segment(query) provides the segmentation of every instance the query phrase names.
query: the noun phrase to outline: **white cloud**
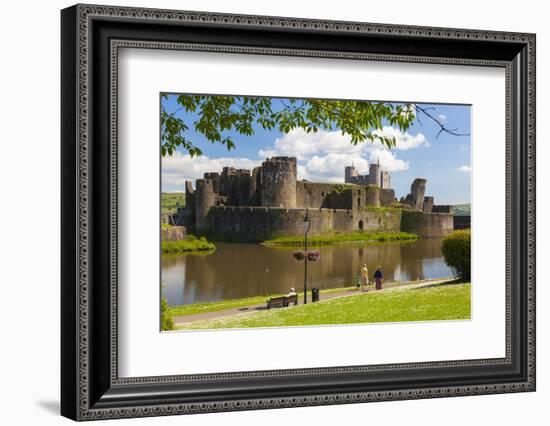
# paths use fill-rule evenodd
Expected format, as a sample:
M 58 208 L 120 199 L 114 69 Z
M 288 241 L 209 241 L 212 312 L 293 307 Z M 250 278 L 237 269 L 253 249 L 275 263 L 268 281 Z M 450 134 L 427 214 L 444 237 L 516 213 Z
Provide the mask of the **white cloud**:
M 295 156 L 299 160 L 305 160 L 321 153 L 353 153 L 359 155 L 364 148 L 364 144 L 352 145 L 350 135 L 344 135 L 339 131 L 334 131 L 330 132 L 321 130 L 315 133 L 308 133 L 302 129 L 295 129 L 290 132 L 275 140 L 272 148 L 264 149 L 259 151 L 259 156 L 265 158 L 278 155 L 285 156 Z
M 344 178 L 344 169 L 353 163 L 360 173 L 364 172 L 368 173 L 368 161 L 361 157 L 355 156 L 351 154 L 345 154 L 330 153 L 322 156 L 314 156 L 306 161 L 304 165 L 298 165 L 298 179 L 304 179 L 312 181 L 331 182 L 343 182 Z
M 372 142 L 366 141 L 353 146 L 350 136 L 339 131 L 332 131 L 332 132 L 321 130 L 315 133 L 308 133 L 302 129 L 295 129 L 276 140 L 271 148 L 259 150 L 259 156 L 265 158 L 277 155 L 290 156 L 295 156 L 299 160 L 306 160 L 314 156 L 318 155 L 334 153 L 345 154 L 361 155 L 365 156 L 373 150 L 387 149 L 386 146 L 379 142 Z M 397 129 L 390 126 L 386 126 L 379 130 L 372 132 L 381 137 L 394 137 L 396 141 L 396 150 L 406 150 L 423 146 L 428 146 L 428 142 L 423 134 L 419 133 L 412 135 L 406 132 L 404 133 Z
M 385 126 L 381 131 L 376 129 L 373 133 L 381 137 L 394 137 L 396 141 L 396 145 L 395 149 L 400 150 L 406 150 L 416 148 L 422 146 L 429 146 L 425 137 L 422 133 L 417 133 L 415 136 L 411 135 L 407 132 L 403 133 L 398 129 L 390 126 Z M 381 146 L 381 143 L 375 143 L 375 145 Z
M 462 165 L 464 166 L 461 166 L 456 170 L 462 172 L 467 173 L 471 172 L 471 167 L 467 165 Z
M 443 114 L 439 114 L 438 117 L 438 118 L 441 122 L 445 122 L 447 117 L 445 117 L 447 116 Z
M 225 166 L 251 170 L 255 167 L 260 165 L 262 162 L 244 158 L 233 158 L 229 157 L 211 158 L 207 156 L 194 157 L 192 158 L 187 154 L 182 154 L 178 152 L 174 155 L 169 157 L 162 158 L 162 185 L 168 185 L 181 186 L 181 191 L 184 191 L 185 180 L 190 180 L 195 181 L 195 179 L 202 178 L 205 172 L 221 172 L 222 168 Z
M 301 129 L 296 129 L 275 140 L 274 144 L 259 151 L 259 156 L 263 159 L 275 156 L 293 156 L 298 158 L 298 179 L 304 179 L 321 182 L 344 182 L 344 167 L 354 164 L 360 174 L 368 174 L 369 163 L 380 161 L 381 169 L 393 172 L 409 169 L 409 162 L 397 158 L 395 151 L 411 149 L 428 145 L 424 135 L 420 133 L 413 135 L 388 126 L 377 132 L 381 136 L 392 136 L 396 138 L 396 148 L 391 151 L 385 146 L 379 142 L 364 142 L 353 146 L 349 135 L 344 135 L 339 131 L 330 132 L 321 130 L 315 133 L 308 133 Z M 162 158 L 162 180 L 163 186 L 169 186 L 171 190 L 184 190 L 185 181 L 201 178 L 205 172 L 220 172 L 224 166 L 247 169 L 252 169 L 257 166 L 261 165 L 262 160 L 257 161 L 247 158 L 234 158 L 230 157 L 212 158 L 205 156 L 191 158 L 189 155 L 177 152 L 174 156 Z
M 369 162 L 373 163 L 377 163 L 379 162 L 382 169 L 387 171 L 392 172 L 407 170 L 409 167 L 409 162 L 396 158 L 390 151 L 386 150 L 376 150 L 371 152 L 369 158 Z
M 350 135 L 344 135 L 339 131 L 330 132 L 321 130 L 315 133 L 308 133 L 301 129 L 296 129 L 275 140 L 273 146 L 259 151 L 259 156 L 265 158 L 281 155 L 286 156 L 295 156 L 298 160 L 298 179 L 305 179 L 313 181 L 343 182 L 344 167 L 354 164 L 360 174 L 368 174 L 369 162 L 377 162 L 379 158 L 382 169 L 392 172 L 409 169 L 409 163 L 397 158 L 395 153 L 379 142 L 364 142 L 353 146 Z M 428 145 L 427 141 L 423 134 L 409 135 L 386 125 L 382 130 L 375 132 L 380 136 L 395 137 L 396 141 L 395 151 L 406 150 Z

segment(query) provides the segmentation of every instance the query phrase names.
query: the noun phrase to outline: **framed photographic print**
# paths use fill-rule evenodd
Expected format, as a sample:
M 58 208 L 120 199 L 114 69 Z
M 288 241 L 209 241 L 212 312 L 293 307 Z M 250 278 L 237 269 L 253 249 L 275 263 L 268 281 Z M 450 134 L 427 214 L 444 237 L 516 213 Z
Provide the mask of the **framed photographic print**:
M 83 5 L 62 10 L 62 395 L 61 414 L 76 420 L 133 417 L 529 391 L 535 391 L 535 38 L 532 34 Z

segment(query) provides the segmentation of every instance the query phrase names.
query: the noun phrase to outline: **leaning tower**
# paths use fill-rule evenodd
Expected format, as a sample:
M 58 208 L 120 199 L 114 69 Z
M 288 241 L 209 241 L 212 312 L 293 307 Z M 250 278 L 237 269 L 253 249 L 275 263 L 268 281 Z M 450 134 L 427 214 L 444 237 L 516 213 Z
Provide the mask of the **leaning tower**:
M 413 208 L 417 210 L 422 210 L 423 208 L 425 194 L 427 181 L 425 178 L 415 178 L 411 186 L 411 200 Z
M 297 166 L 295 157 L 274 157 L 263 162 L 261 168 L 261 206 L 273 207 L 296 208 L 296 192 Z

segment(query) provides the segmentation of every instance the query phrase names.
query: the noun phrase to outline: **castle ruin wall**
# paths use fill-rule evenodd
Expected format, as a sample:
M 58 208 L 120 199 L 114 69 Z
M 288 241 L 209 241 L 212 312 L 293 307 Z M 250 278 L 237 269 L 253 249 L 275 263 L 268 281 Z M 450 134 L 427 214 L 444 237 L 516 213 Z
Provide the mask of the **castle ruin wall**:
M 382 188 L 380 192 L 380 205 L 383 206 L 390 206 L 394 204 L 396 200 L 395 197 L 395 191 L 394 189 L 386 188 Z
M 453 215 L 446 213 L 426 213 L 419 211 L 412 211 L 402 210 L 401 230 L 404 232 L 414 233 L 424 238 L 429 238 L 444 237 L 450 234 L 454 230 Z
M 279 237 L 304 235 L 304 225 L 303 221 L 306 209 L 302 208 L 293 209 L 257 207 L 231 207 L 217 206 L 211 208 L 208 214 L 208 229 L 204 231 L 211 238 L 234 242 L 259 242 Z M 350 232 L 363 230 L 369 232 L 400 232 L 401 211 L 370 211 L 366 209 L 356 212 L 350 210 L 334 209 L 308 209 L 311 226 L 308 235 L 312 236 L 338 232 Z
M 296 204 L 298 208 L 338 208 L 347 209 L 351 208 L 351 204 L 345 204 L 347 201 L 340 201 L 341 197 L 334 197 L 336 190 L 342 184 L 320 183 L 316 183 L 305 181 L 298 181 L 296 184 Z

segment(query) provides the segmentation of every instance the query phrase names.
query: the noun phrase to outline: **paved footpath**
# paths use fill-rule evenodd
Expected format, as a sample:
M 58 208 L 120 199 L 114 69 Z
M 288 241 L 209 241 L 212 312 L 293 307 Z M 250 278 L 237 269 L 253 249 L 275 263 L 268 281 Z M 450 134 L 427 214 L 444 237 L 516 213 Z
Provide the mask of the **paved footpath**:
M 176 326 L 180 326 L 197 321 L 205 320 L 250 312 L 267 310 L 266 303 L 259 305 L 255 305 L 221 310 L 210 312 L 188 315 L 174 316 L 173 319 Z M 417 281 L 402 282 L 386 283 L 381 291 L 391 291 L 395 289 L 410 289 L 430 286 L 449 282 L 454 280 L 454 278 L 444 278 L 442 279 L 437 279 Z M 360 294 L 359 290 L 351 289 L 326 293 L 321 292 L 320 297 L 320 301 L 324 301 L 336 298 L 350 296 Z M 302 304 L 303 296 L 299 294 L 298 301 L 298 305 Z M 366 292 L 376 291 L 371 284 Z M 273 308 L 276 309 L 288 309 L 293 307 L 286 308 Z

